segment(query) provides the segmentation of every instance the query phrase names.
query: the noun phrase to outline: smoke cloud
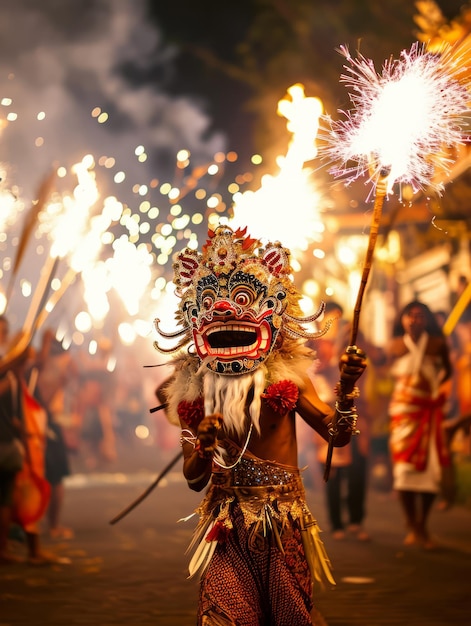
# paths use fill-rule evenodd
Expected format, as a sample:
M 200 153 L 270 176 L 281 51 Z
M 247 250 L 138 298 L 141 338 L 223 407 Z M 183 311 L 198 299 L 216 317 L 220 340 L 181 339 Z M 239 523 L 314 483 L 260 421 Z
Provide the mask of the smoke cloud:
M 210 120 L 200 104 L 188 98 L 172 97 L 165 92 L 166 77 L 171 74 L 177 50 L 165 44 L 157 27 L 146 19 L 146 0 L 3 0 L 0 27 L 0 116 L 4 126 L 0 136 L 0 158 L 7 170 L 10 184 L 17 185 L 22 196 L 33 197 L 39 183 L 54 164 L 69 167 L 90 152 L 97 160 L 103 156 L 115 159 L 115 166 L 108 173 L 111 182 L 115 171 L 124 171 L 127 177 L 119 190 L 110 188 L 106 192 L 120 196 L 121 201 L 132 202 L 132 186 L 147 183 L 153 178 L 161 179 L 170 173 L 170 164 L 180 148 L 191 151 L 192 163 L 207 162 L 218 150 L 224 150 L 225 139 L 221 134 L 209 133 Z M 143 163 L 137 159 L 134 149 L 142 144 L 149 158 Z M 100 123 L 97 111 L 109 115 L 106 123 Z

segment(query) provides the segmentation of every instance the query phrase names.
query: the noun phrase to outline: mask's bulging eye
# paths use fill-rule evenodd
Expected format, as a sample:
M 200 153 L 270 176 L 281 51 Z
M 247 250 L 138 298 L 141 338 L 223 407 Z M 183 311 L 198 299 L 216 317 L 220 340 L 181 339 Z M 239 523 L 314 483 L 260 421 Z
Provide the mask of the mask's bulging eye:
M 214 291 L 206 289 L 201 295 L 201 304 L 203 309 L 208 310 L 212 307 L 215 301 L 215 296 Z
M 190 319 L 196 318 L 198 314 L 198 308 L 194 302 L 186 302 L 183 307 L 183 311 L 189 320 Z
M 254 292 L 250 290 L 245 287 L 238 287 L 232 291 L 231 295 L 231 299 L 238 305 L 242 307 L 247 307 L 251 305 L 255 301 L 255 296 Z

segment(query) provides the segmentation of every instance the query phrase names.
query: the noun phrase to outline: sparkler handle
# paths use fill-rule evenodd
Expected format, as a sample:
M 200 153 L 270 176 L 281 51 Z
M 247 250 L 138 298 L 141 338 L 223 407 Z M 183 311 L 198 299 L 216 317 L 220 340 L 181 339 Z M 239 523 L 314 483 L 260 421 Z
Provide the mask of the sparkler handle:
M 370 230 L 368 245 L 364 263 L 360 285 L 355 305 L 349 346 L 347 350 L 351 349 L 356 350 L 356 346 L 362 302 L 372 264 L 382 211 L 383 204 L 387 189 L 387 179 L 389 175 L 389 170 L 382 169 L 377 182 L 372 222 Z M 333 450 L 338 430 L 338 411 L 335 412 L 329 431 L 329 440 L 324 472 L 324 481 L 327 482 L 330 474 Z M 341 392 L 345 397 L 347 390 L 341 388 Z
M 356 411 L 352 403 L 351 408 L 343 411 L 340 407 L 340 402 L 352 398 L 358 395 L 358 389 L 353 387 L 347 388 L 345 381 L 340 380 L 337 386 L 337 393 L 339 400 L 336 404 L 336 410 L 329 428 L 329 433 L 328 446 L 324 468 L 324 473 L 323 477 L 325 482 L 328 481 L 330 473 L 334 445 L 338 434 L 339 420 L 339 415 L 345 419 L 345 416 L 354 417 L 354 424 L 351 425 L 352 432 L 356 432 L 356 420 L 357 418 Z M 347 347 L 346 352 L 357 353 L 357 346 L 351 345 Z
M 16 254 L 10 276 L 6 291 L 6 304 L 4 314 L 9 305 L 15 280 L 20 266 L 26 252 L 27 246 L 36 225 L 39 214 L 51 193 L 53 184 L 57 173 L 53 171 L 44 179 L 40 186 L 38 193 L 38 199 L 36 203 L 32 205 L 25 219 L 17 248 Z
M 45 265 L 41 273 L 39 281 L 35 291 L 20 335 L 18 340 L 4 358 L 0 358 L 0 370 L 5 371 L 16 360 L 21 358 L 31 343 L 35 334 L 40 313 L 46 304 L 47 299 L 51 282 L 55 274 L 59 260 L 58 258 L 53 259 L 49 258 L 49 260 Z
M 386 182 L 389 172 L 379 177 L 373 210 L 373 216 L 370 231 L 367 250 L 363 267 L 361 281 L 355 305 L 354 310 L 350 340 L 350 346 L 356 345 L 362 302 L 372 264 L 382 211 L 383 204 L 386 193 Z
M 61 281 L 60 288 L 52 294 L 50 298 L 40 310 L 36 320 L 35 329 L 37 332 L 41 328 L 54 308 L 70 286 L 72 285 L 76 277 L 77 272 L 73 268 L 69 268 Z
M 26 334 L 31 335 L 33 334 L 38 317 L 47 299 L 50 286 L 56 272 L 58 264 L 60 259 L 57 257 L 49 257 L 47 259 L 45 264 L 41 271 L 39 280 L 33 295 L 32 299 L 23 327 Z

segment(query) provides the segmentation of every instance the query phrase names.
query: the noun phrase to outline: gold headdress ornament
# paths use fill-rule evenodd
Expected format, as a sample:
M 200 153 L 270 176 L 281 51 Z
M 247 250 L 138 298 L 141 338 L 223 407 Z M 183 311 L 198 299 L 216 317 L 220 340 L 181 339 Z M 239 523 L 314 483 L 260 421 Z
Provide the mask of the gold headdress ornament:
M 162 331 L 159 325 L 160 320 L 155 319 L 155 327 L 160 336 L 169 339 L 178 339 L 178 343 L 170 349 L 163 348 L 157 341 L 153 344 L 157 350 L 164 353 L 173 353 L 187 345 L 193 344 L 199 358 L 210 370 L 222 375 L 237 375 L 254 371 L 285 338 L 296 340 L 320 337 L 327 329 L 316 332 L 308 332 L 302 325 L 317 320 L 324 311 L 324 302 L 315 314 L 304 318 L 299 305 L 301 295 L 293 283 L 289 259 L 290 251 L 278 242 L 262 245 L 260 241 L 246 235 L 246 228 L 234 230 L 227 226 L 220 226 L 208 233 L 209 237 L 201 253 L 187 248 L 179 254 L 174 265 L 174 280 L 177 295 L 182 299 L 176 317 L 182 327 L 178 330 L 170 333 Z

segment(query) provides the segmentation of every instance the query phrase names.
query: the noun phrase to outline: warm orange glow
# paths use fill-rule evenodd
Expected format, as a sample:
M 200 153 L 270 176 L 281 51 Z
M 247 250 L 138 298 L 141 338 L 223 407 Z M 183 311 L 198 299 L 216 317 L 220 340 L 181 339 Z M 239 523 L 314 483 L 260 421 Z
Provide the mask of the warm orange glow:
M 316 157 L 317 152 L 316 137 L 323 108 L 321 101 L 313 97 L 305 97 L 303 85 L 297 84 L 287 89 L 287 96 L 278 102 L 278 113 L 288 119 L 287 128 L 293 134 L 286 154 L 278 157 L 279 172 L 275 175 L 266 175 L 262 178 L 260 188 L 255 191 L 235 192 L 234 197 L 234 216 L 232 220 L 235 226 L 248 225 L 252 236 L 262 237 L 272 240 L 278 240 L 291 249 L 294 256 L 306 249 L 314 234 L 319 232 L 319 216 L 320 198 L 312 180 L 312 170 L 305 164 Z

